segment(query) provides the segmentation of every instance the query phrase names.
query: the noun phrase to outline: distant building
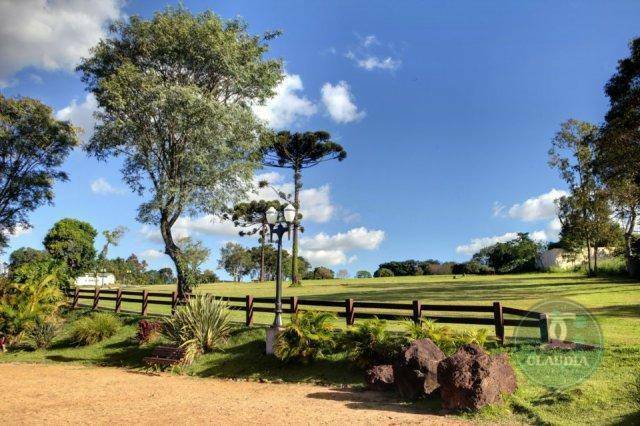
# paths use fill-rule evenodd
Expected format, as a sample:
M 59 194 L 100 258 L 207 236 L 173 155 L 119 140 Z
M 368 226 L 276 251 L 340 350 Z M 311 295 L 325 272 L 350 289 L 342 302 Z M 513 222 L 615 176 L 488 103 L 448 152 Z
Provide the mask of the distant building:
M 547 250 L 539 254 L 536 260 L 536 265 L 538 269 L 544 270 L 548 270 L 552 268 L 571 269 L 587 263 L 587 252 L 585 248 L 581 253 L 575 253 L 559 248 L 552 248 L 554 249 Z M 612 248 L 602 247 L 598 249 L 598 258 L 599 260 L 612 258 Z
M 114 274 L 110 273 L 100 273 L 96 274 L 87 274 L 77 277 L 75 281 L 76 286 L 81 287 L 89 286 L 92 287 L 103 287 L 107 286 L 114 285 L 116 281 Z
M 5 262 L 0 262 L 0 276 L 5 276 L 8 274 L 9 270 L 8 266 L 10 266 Z

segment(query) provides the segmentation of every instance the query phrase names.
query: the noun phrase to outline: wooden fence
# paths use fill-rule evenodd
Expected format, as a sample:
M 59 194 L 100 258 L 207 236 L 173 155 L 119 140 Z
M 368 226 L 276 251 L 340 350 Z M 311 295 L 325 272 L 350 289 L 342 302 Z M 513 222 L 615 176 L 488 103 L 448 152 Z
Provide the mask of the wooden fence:
M 548 320 L 546 314 L 537 312 L 505 307 L 499 302 L 483 305 L 424 304 L 417 300 L 407 303 L 361 301 L 350 299 L 335 301 L 309 299 L 293 296 L 288 298 L 283 298 L 283 312 L 288 313 L 295 313 L 302 308 L 310 308 L 314 310 L 329 311 L 346 320 L 346 325 L 353 325 L 356 319 L 378 318 L 388 320 L 403 320 L 410 319 L 417 323 L 424 319 L 434 320 L 439 323 L 458 324 L 489 325 L 494 327 L 497 340 L 504 343 L 505 327 L 514 326 L 533 328 L 538 328 L 540 332 L 540 339 L 544 342 L 548 341 Z M 137 291 L 114 289 L 107 290 L 98 288 L 94 290 L 77 288 L 70 295 L 72 308 L 85 307 L 99 308 L 100 301 L 114 301 L 114 311 L 148 315 L 148 309 L 150 305 L 170 306 L 172 315 L 181 302 L 175 292 L 152 292 L 147 290 Z M 248 295 L 244 297 L 234 297 L 218 296 L 228 302 L 231 310 L 245 311 L 245 322 L 247 326 L 253 325 L 254 312 L 273 312 L 275 301 L 274 297 L 255 297 Z M 122 309 L 122 302 L 139 303 L 141 308 L 136 311 Z M 81 300 L 91 300 L 90 304 L 82 303 Z M 460 313 L 480 315 L 455 315 Z M 506 315 L 517 318 L 505 318 Z M 322 308 L 339 308 L 332 310 Z

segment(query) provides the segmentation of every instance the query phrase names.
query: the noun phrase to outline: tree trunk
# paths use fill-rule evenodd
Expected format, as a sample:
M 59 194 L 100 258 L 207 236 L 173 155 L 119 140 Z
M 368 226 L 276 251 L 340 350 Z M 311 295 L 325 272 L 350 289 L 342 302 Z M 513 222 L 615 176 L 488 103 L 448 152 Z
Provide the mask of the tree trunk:
M 160 225 L 161 232 L 165 245 L 165 252 L 172 260 L 176 269 L 177 281 L 177 296 L 179 300 L 185 300 L 188 288 L 187 277 L 182 266 L 181 257 L 181 250 L 175 243 L 172 236 L 171 224 L 169 222 L 166 214 L 161 214 Z
M 291 264 L 292 271 L 291 272 L 292 285 L 296 286 L 301 284 L 298 275 L 298 237 L 299 225 L 298 214 L 300 206 L 299 199 L 299 194 L 302 187 L 302 183 L 301 181 L 302 177 L 300 169 L 296 168 L 294 171 L 294 206 L 296 210 L 296 216 L 294 220 L 293 227 L 292 259 Z
M 588 275 L 590 276 L 592 275 L 591 252 L 591 245 L 590 240 L 587 239 L 587 251 L 588 269 Z
M 262 282 L 265 280 L 265 270 L 264 272 L 265 264 L 265 253 L 266 237 L 266 233 L 264 227 L 263 228 L 261 232 L 261 242 L 260 263 L 260 276 L 259 281 Z
M 598 272 L 598 247 L 596 244 L 594 247 L 594 274 L 597 274 Z
M 628 225 L 624 235 L 625 243 L 625 255 L 627 271 L 630 275 L 636 274 L 632 250 L 633 236 L 633 231 L 635 230 L 636 222 L 636 216 L 635 207 L 631 209 L 631 212 Z

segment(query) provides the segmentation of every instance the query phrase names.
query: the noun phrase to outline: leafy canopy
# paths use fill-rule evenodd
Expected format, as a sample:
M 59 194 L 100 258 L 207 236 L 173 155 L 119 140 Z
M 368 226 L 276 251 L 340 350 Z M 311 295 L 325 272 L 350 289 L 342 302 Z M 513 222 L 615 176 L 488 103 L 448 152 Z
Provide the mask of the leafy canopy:
M 55 181 L 68 181 L 68 176 L 60 167 L 77 142 L 76 130 L 67 122 L 54 119 L 51 108 L 37 100 L 29 98 L 7 98 L 0 94 L 0 250 L 7 246 L 7 237 L 19 226 L 28 227 L 29 223 L 27 217 L 28 213 L 45 204 L 52 204 L 54 198 L 53 187 Z
M 49 230 L 44 239 L 43 244 L 45 248 L 52 258 L 63 263 L 68 267 L 71 274 L 76 276 L 91 269 L 94 265 L 96 253 L 94 242 L 97 232 L 89 223 L 75 219 L 69 218 L 65 218 L 55 223 L 53 227 Z

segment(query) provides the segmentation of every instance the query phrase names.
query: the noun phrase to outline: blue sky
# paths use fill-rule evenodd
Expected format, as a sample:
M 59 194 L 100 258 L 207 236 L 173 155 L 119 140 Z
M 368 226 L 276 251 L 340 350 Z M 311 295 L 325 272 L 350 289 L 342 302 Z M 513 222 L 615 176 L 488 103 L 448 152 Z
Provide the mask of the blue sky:
M 325 163 L 304 173 L 307 226 L 302 245 L 303 253 L 315 263 L 354 272 L 360 269 L 374 270 L 381 261 L 407 258 L 463 261 L 480 246 L 512 237 L 514 232 L 529 231 L 538 239 L 555 239 L 558 229 L 552 202 L 565 188 L 557 173 L 547 166 L 547 149 L 560 123 L 571 117 L 599 123 L 608 105 L 602 89 L 618 60 L 628 54 L 627 43 L 639 34 L 640 1 L 505 2 L 379 1 L 358 2 L 320 1 L 184 1 L 192 12 L 210 9 L 226 18 L 243 16 L 253 34 L 280 28 L 284 34 L 273 42 L 270 56 L 283 58 L 287 75 L 275 98 L 256 113 L 275 127 L 296 130 L 328 130 L 350 153 L 344 162 Z M 61 118 L 69 119 L 90 133 L 92 104 L 72 66 L 98 38 L 109 19 L 135 14 L 149 16 L 163 4 L 157 1 L 27 1 L 0 4 L 0 82 L 2 94 L 32 96 L 50 105 Z M 56 186 L 55 207 L 43 207 L 31 214 L 33 228 L 12 237 L 6 255 L 20 246 L 40 247 L 45 232 L 58 218 L 73 217 L 86 220 L 99 230 L 126 225 L 130 229 L 119 247 L 110 254 L 126 256 L 133 252 L 147 259 L 152 267 L 170 265 L 154 230 L 134 221 L 140 199 L 122 184 L 118 162 L 100 163 L 77 150 L 64 165 L 72 180 Z M 215 267 L 220 246 L 231 239 L 251 246 L 255 241 L 238 238 L 229 225 L 213 223 L 207 217 L 181 220 L 179 232 L 202 239 L 213 252 L 207 266 Z M 286 188 L 292 178 L 285 169 L 258 171 Z

